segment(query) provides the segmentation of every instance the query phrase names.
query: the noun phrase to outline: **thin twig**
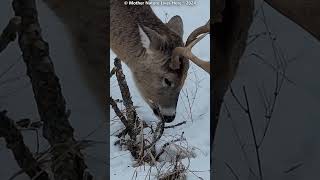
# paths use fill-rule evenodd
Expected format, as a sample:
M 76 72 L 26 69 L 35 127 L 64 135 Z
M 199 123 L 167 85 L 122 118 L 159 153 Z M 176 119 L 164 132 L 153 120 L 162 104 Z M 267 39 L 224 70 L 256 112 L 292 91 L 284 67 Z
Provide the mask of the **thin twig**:
M 303 165 L 303 163 L 299 163 L 294 165 L 288 169 L 283 172 L 287 174 L 291 173 L 296 170 L 302 167 Z
M 263 180 L 262 167 L 260 158 L 259 147 L 257 141 L 256 133 L 254 128 L 252 116 L 251 114 L 249 102 L 245 86 L 243 86 L 243 90 L 245 98 L 247 108 L 246 106 L 246 112 L 248 116 L 250 124 L 252 134 L 254 142 L 256 155 L 258 166 L 260 180 Z
M 153 140 L 150 144 L 144 147 L 144 150 L 148 149 L 154 146 L 158 140 L 162 137 L 164 130 L 165 121 L 162 119 L 159 123 L 158 121 L 157 127 L 154 134 L 155 134 L 155 138 Z M 158 134 L 157 136 L 156 134 L 157 132 Z
M 240 136 L 238 131 L 235 125 L 235 123 L 230 111 L 228 107 L 227 102 L 224 103 L 225 107 L 225 108 L 227 112 L 228 119 L 232 120 L 231 121 L 233 131 L 239 145 L 241 149 L 241 153 L 242 152 L 248 167 L 249 171 L 255 176 L 256 176 L 255 172 L 253 171 L 251 165 L 250 167 L 249 159 L 245 150 L 244 146 L 242 144 Z
M 157 155 L 155 159 L 158 161 L 161 155 L 165 152 L 165 148 L 171 144 L 179 141 L 185 140 L 185 138 L 184 137 L 180 137 L 180 138 L 172 140 L 171 141 L 166 143 L 162 146 L 161 150 Z
M 224 162 L 225 166 L 229 169 L 231 173 L 235 178 L 236 180 L 240 180 L 239 176 L 238 176 L 231 166 L 226 162 Z
M 174 128 L 178 126 L 180 126 L 187 123 L 185 122 L 187 121 L 183 121 L 183 122 L 178 123 L 174 125 L 167 126 L 163 127 L 166 129 L 170 128 Z

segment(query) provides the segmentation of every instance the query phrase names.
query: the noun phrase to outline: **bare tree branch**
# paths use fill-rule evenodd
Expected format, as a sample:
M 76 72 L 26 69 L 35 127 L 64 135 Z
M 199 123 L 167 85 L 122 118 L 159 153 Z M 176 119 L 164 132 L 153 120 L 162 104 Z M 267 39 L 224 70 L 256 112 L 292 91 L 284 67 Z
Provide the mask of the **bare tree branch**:
M 295 164 L 291 166 L 291 167 L 284 171 L 284 173 L 288 174 L 291 173 L 296 170 L 302 167 L 304 165 L 301 161 L 301 163 Z
M 42 169 L 37 161 L 33 156 L 29 149 L 24 143 L 23 137 L 19 129 L 16 127 L 15 122 L 6 115 L 6 111 L 2 111 L 1 113 L 0 111 L 0 137 L 4 138 L 7 144 L 7 146 L 12 152 L 19 166 L 22 170 L 24 172 L 32 179 L 37 180 L 49 180 L 49 177 L 47 173 Z
M 79 149 L 74 149 L 70 151 L 69 147 L 75 147 L 76 141 L 73 136 L 73 129 L 69 123 L 65 100 L 62 94 L 58 78 L 55 74 L 54 66 L 49 55 L 49 48 L 47 42 L 45 42 L 41 36 L 41 29 L 38 21 L 38 17 L 35 0 L 14 0 L 12 4 L 16 16 L 21 17 L 22 22 L 18 32 L 19 38 L 19 45 L 23 54 L 23 58 L 27 68 L 27 74 L 30 78 L 40 117 L 44 124 L 43 131 L 43 135 L 48 141 L 52 148 L 53 162 L 60 158 L 59 164 L 55 163 L 52 164 L 52 170 L 56 180 L 82 180 L 87 167 L 86 166 L 81 153 Z
M 226 162 L 224 162 L 225 165 L 229 170 L 236 180 L 240 180 L 239 176 L 237 174 L 233 168 Z
M 244 147 L 241 140 L 240 135 L 235 125 L 234 118 L 233 118 L 226 102 L 224 103 L 225 107 L 225 109 L 229 120 L 230 118 L 232 126 L 232 127 L 236 141 L 241 149 L 242 154 L 245 159 L 247 166 L 251 174 L 254 174 L 252 175 L 256 176 L 256 173 L 255 173 L 250 165 L 248 156 Z M 235 93 L 234 96 L 235 98 Z
M 249 102 L 248 97 L 245 86 L 243 86 L 243 90 L 245 98 L 246 106 L 246 112 L 248 116 L 250 124 L 252 134 L 255 147 L 256 156 L 258 165 L 259 175 L 260 180 L 263 180 L 262 167 L 261 161 L 259 148 L 257 140 L 256 132 L 254 126 L 252 117 Z
M 174 128 L 178 126 L 180 126 L 187 123 L 185 122 L 187 121 L 183 121 L 179 123 L 173 125 L 165 126 L 164 129 Z
M 127 83 L 125 79 L 125 76 L 122 71 L 122 67 L 120 59 L 116 58 L 114 60 L 114 64 L 116 68 L 116 71 L 115 71 L 118 82 L 122 96 L 124 105 L 125 105 L 126 109 L 126 113 L 128 122 L 129 122 L 130 126 L 136 126 L 137 124 L 137 115 L 132 102 L 131 96 Z
M 116 114 L 124 125 L 127 127 L 128 125 L 127 119 L 126 118 L 121 111 L 117 105 L 116 101 L 111 97 L 109 99 L 110 103 Z

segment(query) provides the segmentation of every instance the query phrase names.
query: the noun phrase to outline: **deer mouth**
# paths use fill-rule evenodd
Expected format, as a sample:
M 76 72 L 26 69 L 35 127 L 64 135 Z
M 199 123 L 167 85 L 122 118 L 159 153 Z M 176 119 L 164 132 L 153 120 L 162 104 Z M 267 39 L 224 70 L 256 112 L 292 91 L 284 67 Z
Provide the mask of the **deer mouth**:
M 152 100 L 148 99 L 149 104 L 153 111 L 154 115 L 160 119 L 158 120 L 164 121 L 166 123 L 170 123 L 174 121 L 176 114 L 176 108 L 163 108 L 160 106 L 155 104 Z
M 154 108 L 153 111 L 154 114 L 159 117 L 160 116 L 159 109 L 158 108 Z
M 163 116 L 163 118 L 166 123 L 170 123 L 174 121 L 175 117 L 175 115 L 171 116 Z
M 153 108 L 153 112 L 159 119 L 164 121 L 166 123 L 170 123 L 174 121 L 175 117 L 175 113 L 171 115 L 162 114 L 159 109 L 160 108 Z

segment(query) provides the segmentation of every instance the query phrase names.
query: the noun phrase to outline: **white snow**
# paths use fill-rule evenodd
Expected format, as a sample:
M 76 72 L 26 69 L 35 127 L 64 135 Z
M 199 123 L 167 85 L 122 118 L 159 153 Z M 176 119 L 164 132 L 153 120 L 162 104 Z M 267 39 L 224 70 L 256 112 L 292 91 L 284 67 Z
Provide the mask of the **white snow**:
M 173 129 L 165 129 L 164 136 L 159 140 L 162 144 L 175 139 L 180 136 L 184 132 L 183 136 L 186 138 L 186 141 L 175 143 L 191 149 L 195 156 L 190 158 L 190 162 L 186 159 L 183 160 L 186 167 L 190 163 L 187 174 L 187 180 L 197 180 L 201 178 L 206 180 L 210 178 L 210 87 L 210 77 L 207 73 L 191 63 L 186 82 L 179 98 L 176 118 L 172 124 L 175 124 L 184 121 L 188 123 Z M 110 170 L 111 180 L 136 179 L 145 179 L 149 171 L 150 166 L 133 167 L 134 163 L 133 159 L 129 151 L 120 150 L 118 146 L 114 146 L 114 142 L 118 139 L 113 134 L 122 127 L 121 123 L 116 117 L 112 108 L 110 107 L 111 124 L 110 147 Z M 210 0 L 203 0 L 194 2 L 198 3 L 193 6 L 151 6 L 159 18 L 165 22 L 175 15 L 180 15 L 184 23 L 184 40 L 186 40 L 187 36 L 196 28 L 206 23 L 209 19 L 210 15 L 209 4 Z M 138 114 L 140 118 L 149 122 L 154 122 L 158 121 L 150 109 L 141 97 L 135 85 L 130 71 L 126 65 L 122 62 L 124 73 L 129 86 L 134 104 L 137 108 Z M 208 36 L 193 48 L 193 53 L 203 59 L 210 60 L 210 37 Z M 122 99 L 115 77 L 111 79 L 110 91 L 113 98 L 118 99 Z M 151 170 L 151 178 L 156 179 L 157 170 L 154 166 Z M 111 50 L 110 65 L 112 69 L 114 61 L 115 55 Z M 161 165 L 160 163 L 157 165 L 158 169 Z M 120 102 L 118 105 L 122 108 Z

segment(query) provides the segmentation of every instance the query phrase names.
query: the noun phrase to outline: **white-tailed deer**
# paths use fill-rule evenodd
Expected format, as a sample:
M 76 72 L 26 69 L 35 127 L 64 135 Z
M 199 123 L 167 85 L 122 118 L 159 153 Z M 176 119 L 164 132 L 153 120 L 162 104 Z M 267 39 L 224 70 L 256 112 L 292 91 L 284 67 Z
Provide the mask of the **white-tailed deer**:
M 176 107 L 180 91 L 185 81 L 189 65 L 188 61 L 184 56 L 200 63 L 202 67 L 201 60 L 192 55 L 191 49 L 195 42 L 186 48 L 191 52 L 186 54 L 187 51 L 173 51 L 177 47 L 185 47 L 182 39 L 183 31 L 183 26 L 182 19 L 178 16 L 173 17 L 168 23 L 164 24 L 154 13 L 149 5 L 139 6 L 124 5 L 125 0 L 111 0 L 110 3 L 110 32 L 110 37 L 111 47 L 113 51 L 130 69 L 133 75 L 136 84 L 142 96 L 154 111 L 157 116 L 163 117 L 166 122 L 170 122 L 174 120 L 176 111 Z M 89 87 L 97 98 L 101 105 L 102 109 L 106 108 L 107 77 L 106 66 L 109 57 L 106 57 L 109 37 L 106 24 L 108 16 L 106 11 L 107 1 L 99 0 L 43 0 L 51 8 L 67 27 L 72 37 L 78 62 L 84 78 Z M 194 34 L 192 41 L 198 36 Z M 209 71 L 208 65 L 206 68 Z M 157 108 L 160 112 L 156 111 Z
M 136 84 L 142 96 L 158 117 L 162 117 L 167 122 L 172 122 L 175 118 L 176 110 L 179 94 L 186 78 L 189 65 L 187 58 L 198 60 L 191 52 L 191 48 L 194 44 L 185 48 L 177 49 L 177 47 L 185 47 L 182 39 L 183 33 L 183 24 L 182 20 L 178 15 L 171 18 L 168 23 L 164 24 L 154 13 L 149 5 L 137 6 L 125 5 L 124 0 L 111 0 L 111 34 L 110 38 L 111 44 L 111 48 L 116 55 L 129 67 L 133 75 Z

